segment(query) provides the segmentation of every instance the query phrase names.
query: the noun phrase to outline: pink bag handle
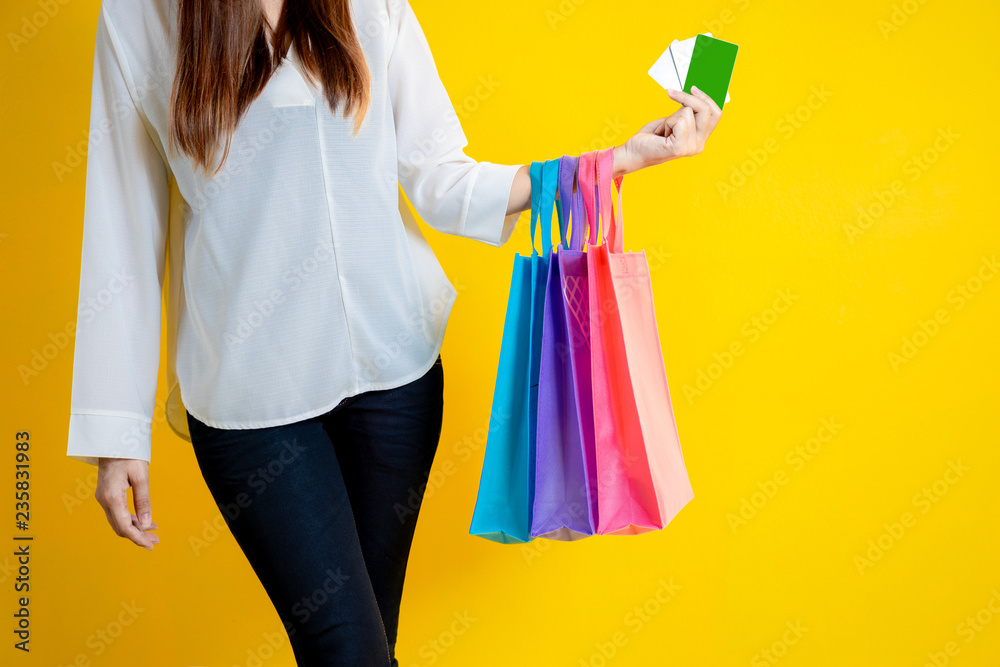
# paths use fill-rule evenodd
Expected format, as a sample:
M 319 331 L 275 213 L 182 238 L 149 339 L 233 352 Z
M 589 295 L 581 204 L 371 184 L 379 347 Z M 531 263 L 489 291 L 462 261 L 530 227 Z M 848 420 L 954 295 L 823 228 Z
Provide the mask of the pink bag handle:
M 609 251 L 615 253 L 623 253 L 623 228 L 622 195 L 623 175 L 613 179 L 613 146 L 598 152 L 596 164 L 598 199 L 601 219 L 604 223 L 605 235 L 605 241 L 609 246 Z M 617 223 L 612 203 L 613 191 L 611 187 L 612 180 L 618 188 L 618 218 Z
M 595 169 L 598 150 L 580 154 L 578 162 L 577 184 L 583 199 L 589 233 L 589 245 L 598 245 L 598 232 L 599 226 L 595 209 Z
M 623 176 L 612 179 L 613 170 L 614 146 L 602 150 L 585 153 L 580 156 L 578 166 L 578 186 L 581 190 L 590 230 L 589 243 L 596 246 L 598 242 L 598 232 L 603 221 L 604 242 L 609 245 L 609 252 L 623 253 L 622 212 L 621 194 L 623 182 Z M 617 185 L 619 198 L 618 205 L 618 221 L 612 206 L 612 182 Z M 595 212 L 595 197 L 600 216 Z

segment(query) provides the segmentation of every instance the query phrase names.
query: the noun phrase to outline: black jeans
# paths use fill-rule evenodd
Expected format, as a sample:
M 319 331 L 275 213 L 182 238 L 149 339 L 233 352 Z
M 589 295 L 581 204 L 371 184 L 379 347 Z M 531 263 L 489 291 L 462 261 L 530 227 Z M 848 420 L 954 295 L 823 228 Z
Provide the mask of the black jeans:
M 265 589 L 285 627 L 299 667 L 360 666 L 396 667 L 395 646 L 404 574 L 421 501 L 441 432 L 443 404 L 443 367 L 440 356 L 426 375 L 398 388 L 365 392 L 348 398 L 326 414 L 283 426 L 240 430 L 216 429 L 187 414 L 194 452 L 206 483 L 236 540 Z

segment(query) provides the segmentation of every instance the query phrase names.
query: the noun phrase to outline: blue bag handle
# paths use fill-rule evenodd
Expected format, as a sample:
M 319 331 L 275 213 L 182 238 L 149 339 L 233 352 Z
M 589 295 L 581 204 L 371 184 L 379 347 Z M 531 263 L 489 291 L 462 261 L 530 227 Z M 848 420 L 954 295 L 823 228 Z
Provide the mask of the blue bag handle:
M 552 245 L 552 221 L 555 204 L 555 196 L 558 184 L 559 159 L 550 159 L 545 161 L 542 168 L 540 214 L 542 218 L 542 235 L 543 257 L 549 255 Z
M 539 161 L 532 161 L 529 167 L 529 173 L 531 188 L 531 218 L 530 231 L 532 247 L 532 255 L 538 254 L 535 248 L 535 238 L 536 224 L 539 213 L 541 197 L 541 175 L 543 162 Z
M 533 161 L 529 167 L 532 194 L 531 201 L 531 228 L 532 254 L 537 257 L 538 253 L 535 247 L 535 236 L 537 217 L 541 216 L 541 233 L 542 257 L 548 256 L 551 250 L 552 219 L 555 202 L 555 194 L 558 183 L 558 176 L 560 160 L 556 159 L 541 161 Z

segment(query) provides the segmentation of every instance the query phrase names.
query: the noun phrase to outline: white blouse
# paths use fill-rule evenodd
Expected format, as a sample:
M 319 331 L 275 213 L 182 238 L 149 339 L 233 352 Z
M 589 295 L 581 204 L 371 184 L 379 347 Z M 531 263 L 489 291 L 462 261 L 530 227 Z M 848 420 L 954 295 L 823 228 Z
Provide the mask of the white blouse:
M 161 298 L 167 300 L 167 424 L 189 441 L 185 409 L 204 423 L 222 429 L 258 428 L 290 423 L 330 411 L 344 398 L 366 391 L 397 387 L 421 376 L 436 362 L 456 293 L 401 197 L 400 185 L 419 216 L 436 230 L 499 246 L 507 242 L 519 214 L 505 215 L 512 183 L 519 166 L 474 161 L 463 153 L 467 140 L 438 73 L 425 37 L 407 0 L 352 0 L 354 24 L 371 74 L 371 102 L 358 136 L 352 136 L 354 118 L 332 113 L 320 91 L 309 82 L 293 49 L 239 123 L 224 170 L 210 179 L 184 154 L 167 154 L 169 98 L 176 59 L 176 0 L 102 0 L 97 22 L 79 296 L 67 455 L 95 465 L 98 457 L 150 458 L 160 348 Z

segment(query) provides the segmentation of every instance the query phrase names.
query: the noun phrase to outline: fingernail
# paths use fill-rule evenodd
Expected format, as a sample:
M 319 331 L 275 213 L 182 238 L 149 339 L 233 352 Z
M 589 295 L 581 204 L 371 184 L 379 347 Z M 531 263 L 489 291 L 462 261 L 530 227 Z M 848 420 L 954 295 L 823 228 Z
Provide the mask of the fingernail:
M 691 89 L 694 91 L 699 91 L 700 93 L 700 89 L 699 89 L 694 85 L 692 84 Z
M 140 516 L 140 521 L 141 525 L 145 526 L 149 524 L 151 520 L 151 513 L 145 513 Z
M 670 94 L 672 95 L 677 93 L 678 91 L 674 89 L 669 89 L 668 87 L 667 91 L 669 95 Z

